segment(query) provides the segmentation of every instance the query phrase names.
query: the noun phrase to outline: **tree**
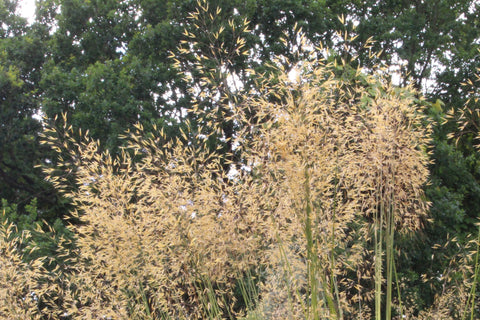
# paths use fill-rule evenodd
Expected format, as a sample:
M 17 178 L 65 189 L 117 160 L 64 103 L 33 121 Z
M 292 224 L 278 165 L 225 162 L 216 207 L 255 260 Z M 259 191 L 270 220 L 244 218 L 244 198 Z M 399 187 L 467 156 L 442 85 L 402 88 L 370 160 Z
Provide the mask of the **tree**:
M 393 0 L 382 2 L 374 5 L 374 1 L 351 1 L 350 5 L 352 9 L 347 16 L 351 24 L 357 24 L 356 31 L 358 35 L 357 41 L 360 46 L 370 37 L 374 38 L 373 51 L 381 53 L 374 59 L 359 52 L 362 63 L 367 66 L 382 61 L 392 67 L 396 67 L 393 71 L 398 72 L 405 83 L 409 82 L 414 84 L 416 88 L 426 93 L 438 92 L 438 88 L 442 87 L 442 80 L 438 78 L 444 71 L 449 72 L 454 71 L 448 67 L 456 59 L 460 57 L 455 53 L 466 49 L 473 41 L 478 33 L 474 27 L 478 18 L 478 3 L 472 0 L 450 1 L 400 1 Z M 438 80 L 435 84 L 434 80 Z
M 55 193 L 51 186 L 44 182 L 41 169 L 36 167 L 48 152 L 45 148 L 40 147 L 38 135 L 42 129 L 40 121 L 35 116 L 40 114 L 38 83 L 46 49 L 45 35 L 45 29 L 39 25 L 28 26 L 26 20 L 16 15 L 15 12 L 17 1 L 3 1 L 0 7 L 0 14 L 2 25 L 0 29 L 0 114 L 1 118 L 0 129 L 0 186 L 0 198 L 7 199 L 10 203 L 18 205 L 20 211 L 37 197 L 38 206 L 43 218 L 48 218 L 56 210 Z
M 147 129 L 151 122 L 169 129 L 173 135 L 179 135 L 178 122 L 187 118 L 192 123 L 200 119 L 193 119 L 190 110 L 199 92 L 193 93 L 200 77 L 208 77 L 212 80 L 224 82 L 228 76 L 233 76 L 247 92 L 254 83 L 249 69 L 263 72 L 267 63 L 274 57 L 280 55 L 294 59 L 299 53 L 293 53 L 296 47 L 295 22 L 315 41 L 329 41 L 334 27 L 338 23 L 336 10 L 329 9 L 327 5 L 311 1 L 304 2 L 298 1 L 223 1 L 197 2 L 210 8 L 203 13 L 212 14 L 216 22 L 207 22 L 208 15 L 204 15 L 200 29 L 188 16 L 189 12 L 193 12 L 197 4 L 191 1 L 183 1 L 158 3 L 144 0 L 116 1 L 72 1 L 57 1 L 60 5 L 60 13 L 53 18 L 59 23 L 51 42 L 51 58 L 44 68 L 42 80 L 43 98 L 43 110 L 50 119 L 62 112 L 71 113 L 73 127 L 91 130 L 92 137 L 109 142 L 104 146 L 113 151 L 118 146 L 117 135 L 121 130 L 130 129 L 135 121 L 141 121 Z M 204 71 L 208 69 L 208 74 L 192 71 L 197 56 L 211 57 L 210 48 L 217 48 L 220 43 L 224 45 L 223 52 L 217 52 L 215 60 L 204 66 Z M 242 22 L 246 21 L 251 31 L 243 33 L 245 55 L 236 53 L 238 35 L 229 28 L 229 19 L 239 28 L 243 28 Z M 188 34 L 198 36 L 194 51 L 179 55 L 178 48 L 188 51 L 193 43 Z M 223 25 L 224 31 L 217 43 L 212 42 L 211 35 Z M 233 135 L 234 128 L 226 122 L 224 128 L 227 142 Z M 173 59 L 167 58 L 172 54 L 180 61 L 182 75 L 175 69 Z M 214 107 L 211 101 L 198 106 L 208 112 Z M 178 46 L 180 38 L 187 41 L 184 46 Z M 188 73 L 193 81 L 187 81 L 182 77 Z M 223 93 L 231 88 L 227 84 Z M 197 124 L 205 126 L 208 121 Z
M 163 100 L 158 78 L 157 67 L 129 52 L 128 45 L 132 38 L 138 31 L 134 13 L 138 10 L 136 1 L 94 1 L 90 2 L 80 1 L 66 1 L 61 3 L 61 11 L 55 18 L 59 26 L 52 36 L 50 58 L 46 63 L 42 75 L 41 87 L 44 92 L 42 98 L 43 112 L 51 119 L 62 112 L 68 112 L 75 127 L 90 131 L 93 137 L 101 140 L 110 151 L 117 152 L 119 145 L 117 137 L 139 121 L 147 125 L 163 121 L 168 122 L 170 117 L 161 113 L 159 109 Z

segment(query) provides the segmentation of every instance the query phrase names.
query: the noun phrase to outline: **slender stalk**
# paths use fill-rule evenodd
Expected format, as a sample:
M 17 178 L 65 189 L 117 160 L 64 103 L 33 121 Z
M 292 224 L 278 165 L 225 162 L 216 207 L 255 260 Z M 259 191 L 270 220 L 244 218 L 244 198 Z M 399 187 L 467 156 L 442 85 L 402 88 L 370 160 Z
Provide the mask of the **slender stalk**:
M 395 281 L 397 285 L 397 293 L 399 301 L 400 316 L 403 316 L 403 306 L 401 296 L 400 287 L 399 283 L 398 276 L 395 263 L 393 265 L 393 270 L 395 278 Z
M 392 290 L 392 279 L 394 259 L 393 252 L 393 245 L 394 237 L 392 225 L 393 216 L 393 212 L 388 212 L 388 220 L 387 224 L 386 237 L 386 276 L 387 285 L 386 300 L 386 319 L 389 320 L 391 319 L 391 312 Z
M 375 320 L 381 320 L 381 302 L 382 290 L 381 286 L 382 282 L 382 242 L 381 238 L 382 236 L 382 232 L 381 227 L 378 226 L 382 224 L 376 220 L 375 225 Z
M 291 265 L 288 260 L 287 254 L 286 253 L 283 247 L 283 244 L 277 232 L 276 236 L 279 247 L 280 253 L 284 262 L 284 270 L 287 274 L 292 275 L 293 273 Z M 287 295 L 289 304 L 292 311 L 293 311 L 294 307 L 294 305 L 292 295 L 289 288 L 287 288 Z M 304 312 L 305 319 L 308 319 L 308 307 L 305 306 L 302 300 L 303 299 L 299 299 L 302 304 L 303 314 Z M 295 289 L 297 297 L 300 297 L 300 293 L 296 287 Z M 288 277 L 287 279 L 288 283 L 286 284 L 289 284 Z
M 199 278 L 199 284 L 195 283 L 195 287 L 199 294 L 199 300 L 201 301 L 204 312 L 208 319 L 218 319 L 222 313 L 219 305 L 219 301 L 221 297 L 217 297 L 211 281 L 208 277 L 209 276 L 199 275 L 198 280 Z
M 390 202 L 388 205 L 386 233 L 386 258 L 387 270 L 386 279 L 387 283 L 386 302 L 386 319 L 389 320 L 391 319 L 392 293 L 392 280 L 394 261 L 394 242 L 395 220 L 395 202 L 393 190 L 390 190 L 391 194 Z M 394 185 L 394 174 L 392 180 L 392 185 Z
M 247 309 L 247 313 L 248 313 L 254 309 L 258 299 L 258 292 L 255 286 L 254 279 L 254 278 L 250 272 L 251 271 L 247 271 L 247 273 L 246 277 L 241 277 L 238 283 L 240 288 L 241 294 L 245 302 Z M 246 280 L 243 279 L 246 278 Z
M 374 231 L 375 249 L 375 320 L 381 320 L 381 309 L 382 287 L 382 258 L 383 250 L 382 245 L 383 239 L 383 233 L 382 231 L 383 225 L 384 205 L 381 184 L 377 188 L 377 193 L 376 198 L 379 205 L 375 211 Z
M 317 311 L 318 307 L 317 303 L 318 301 L 317 293 L 316 268 L 317 267 L 316 260 L 316 255 L 314 251 L 313 237 L 312 233 L 311 218 L 312 209 L 310 201 L 311 199 L 309 181 L 309 174 L 307 166 L 305 169 L 305 202 L 306 200 L 305 209 L 305 234 L 307 242 L 307 263 L 309 291 L 310 293 L 310 304 L 313 311 L 313 319 L 315 320 L 319 319 Z
M 305 209 L 305 234 L 307 242 L 307 265 L 310 295 L 311 307 L 313 314 L 313 319 L 315 320 L 319 319 L 318 293 L 317 274 L 319 274 L 322 281 L 322 285 L 324 293 L 324 298 L 326 301 L 330 314 L 330 319 L 337 319 L 338 317 L 336 306 L 332 298 L 331 291 L 329 288 L 327 279 L 325 274 L 318 269 L 319 267 L 318 258 L 315 249 L 313 238 L 311 215 L 312 215 L 311 196 L 310 186 L 309 182 L 310 178 L 308 170 L 308 167 L 305 167 L 305 198 L 306 202 Z
M 467 307 L 471 299 L 471 303 L 470 314 L 471 312 L 470 319 L 473 320 L 474 318 L 475 300 L 476 290 L 476 286 L 478 279 L 478 275 L 480 271 L 479 261 L 480 247 L 480 224 L 477 239 L 477 247 L 475 259 L 475 270 L 472 288 L 471 288 L 469 296 L 467 302 Z M 466 316 L 467 311 L 466 307 L 465 309 L 462 316 L 462 320 L 464 320 Z
M 339 291 L 336 278 L 335 271 L 336 260 L 335 257 L 335 243 L 336 213 L 338 202 L 337 196 L 338 192 L 338 165 L 337 165 L 335 169 L 335 188 L 333 197 L 334 197 L 332 212 L 332 227 L 330 260 L 331 258 L 331 283 L 333 286 L 335 294 L 335 300 L 336 298 L 338 309 L 337 307 L 338 314 L 340 319 L 343 319 L 343 314 L 342 309 L 340 306 L 340 302 Z M 337 159 L 336 163 L 338 164 L 338 154 L 337 152 Z
M 141 280 L 139 283 L 141 292 L 142 299 L 146 313 L 148 317 L 148 318 L 152 318 L 152 316 L 150 308 L 147 297 L 146 298 L 145 290 L 142 283 L 141 284 Z
M 471 317 L 470 315 L 471 320 L 475 319 L 474 318 L 475 301 L 476 289 L 476 285 L 478 280 L 478 276 L 480 269 L 479 263 L 480 245 L 480 227 L 479 225 L 479 230 L 477 238 L 477 249 L 475 261 L 475 272 L 472 289 L 471 292 Z

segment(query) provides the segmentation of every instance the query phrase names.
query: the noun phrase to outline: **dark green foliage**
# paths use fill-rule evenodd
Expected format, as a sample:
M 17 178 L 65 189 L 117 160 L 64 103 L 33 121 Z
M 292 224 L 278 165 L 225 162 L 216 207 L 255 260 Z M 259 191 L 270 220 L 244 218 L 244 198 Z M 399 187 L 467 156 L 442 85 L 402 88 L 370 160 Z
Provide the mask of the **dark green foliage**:
M 74 68 L 70 73 L 64 73 L 59 67 L 51 65 L 50 73 L 43 78 L 42 83 L 46 94 L 44 111 L 52 118 L 57 114 L 67 112 L 70 116 L 72 124 L 77 128 L 89 130 L 92 138 L 102 140 L 108 149 L 115 150 L 119 147 L 118 135 L 122 134 L 128 129 L 132 129 L 135 123 L 140 122 L 147 125 L 155 123 L 159 118 L 159 111 L 155 108 L 151 94 L 145 88 L 152 86 L 154 81 L 149 78 L 150 68 L 145 67 L 138 59 L 125 57 L 124 59 L 109 60 L 103 63 L 99 62 L 89 66 L 83 74 Z
M 16 225 L 18 230 L 23 230 L 30 229 L 34 228 L 36 221 L 38 220 L 37 203 L 36 198 L 29 204 L 25 206 L 25 214 L 19 214 L 18 210 L 18 206 L 15 204 L 9 205 L 5 199 L 2 199 L 2 207 L 1 209 L 3 214 L 2 217 L 2 223 L 6 220 L 12 222 Z
M 375 52 L 382 52 L 377 61 L 366 55 L 361 55 L 362 62 L 369 65 L 383 61 L 390 65 L 398 65 L 405 82 L 412 81 L 417 88 L 432 93 L 431 83 L 425 81 L 435 79 L 437 74 L 442 72 L 435 67 L 439 62 L 447 67 L 445 73 L 456 72 L 450 66 L 458 62 L 459 52 L 466 50 L 471 50 L 473 40 L 478 37 L 478 4 L 471 0 L 453 1 L 449 0 L 405 1 L 390 0 L 377 3 L 373 1 L 351 1 L 352 10 L 350 15 L 359 21 L 357 31 L 359 46 L 372 36 L 376 42 L 373 47 Z M 445 83 L 440 82 L 435 84 L 435 88 L 441 88 Z
M 61 4 L 61 9 L 54 19 L 58 24 L 49 41 L 49 56 L 43 68 L 40 86 L 42 93 L 42 110 L 50 120 L 62 112 L 68 112 L 74 128 L 88 130 L 94 139 L 99 139 L 109 151 L 117 152 L 119 145 L 118 135 L 129 129 L 138 121 L 147 129 L 154 123 L 178 135 L 178 122 L 187 118 L 193 126 L 208 126 L 209 118 L 199 119 L 189 111 L 193 102 L 198 100 L 192 88 L 200 83 L 201 78 L 206 76 L 213 81 L 201 90 L 208 93 L 209 87 L 218 86 L 226 81 L 226 75 L 236 74 L 245 91 L 255 86 L 254 78 L 246 71 L 251 68 L 259 72 L 267 70 L 266 63 L 279 56 L 285 56 L 294 61 L 302 58 L 298 53 L 295 24 L 303 28 L 313 41 L 330 42 L 331 37 L 339 23 L 337 15 L 346 11 L 340 7 L 328 8 L 328 3 L 295 1 L 209 1 L 209 10 L 214 16 L 215 22 L 198 28 L 188 16 L 197 6 L 196 1 L 86 1 L 72 0 L 68 1 L 45 2 L 41 5 L 47 21 L 54 8 Z M 200 73 L 193 67 L 197 57 L 204 55 L 212 59 L 210 50 L 220 44 L 211 42 L 211 33 L 221 25 L 226 27 L 221 39 L 226 49 L 203 66 L 207 73 Z M 244 34 L 248 56 L 229 52 L 229 48 L 235 48 L 237 38 L 227 24 L 231 18 L 238 27 L 246 18 L 253 31 Z M 230 142 L 237 129 L 232 122 L 224 121 L 221 134 L 212 139 L 211 148 L 216 149 L 218 145 L 227 144 L 221 148 L 222 152 L 233 152 Z M 184 30 L 195 33 L 198 45 L 192 53 L 184 55 L 178 53 L 180 40 L 186 40 Z M 215 102 L 208 100 L 199 105 L 210 117 L 214 115 Z M 221 94 L 233 99 L 231 88 L 224 85 Z M 228 110 L 217 110 L 215 117 L 228 118 Z M 183 76 L 189 72 L 194 82 L 185 81 Z M 182 67 L 178 70 L 171 55 L 178 59 Z M 216 13 L 217 6 L 222 9 L 220 13 Z
M 475 230 L 474 223 L 476 223 L 480 212 L 480 187 L 478 181 L 479 165 L 477 156 L 473 154 L 466 157 L 452 146 L 444 142 L 439 142 L 434 151 L 434 156 L 437 161 L 432 167 L 431 172 L 435 178 L 432 182 L 432 186 L 426 190 L 428 190 L 427 194 L 434 203 L 431 212 L 433 216 L 440 225 L 446 228 L 449 233 L 456 234 L 468 231 L 472 232 Z
M 1 211 L 0 223 L 7 221 L 14 224 L 16 227 L 17 237 L 24 232 L 29 232 L 32 236 L 28 238 L 28 242 L 23 244 L 27 250 L 25 250 L 24 258 L 26 262 L 42 257 L 46 257 L 45 266 L 52 271 L 58 264 L 65 268 L 69 263 L 69 259 L 73 257 L 70 255 L 62 255 L 59 253 L 64 253 L 65 249 L 70 250 L 74 250 L 74 236 L 72 232 L 66 228 L 64 222 L 58 218 L 50 224 L 40 218 L 37 206 L 37 200 L 35 199 L 30 203 L 25 206 L 21 212 L 16 204 L 9 204 L 4 198 L 1 204 L 0 213 Z M 59 247 L 62 247 L 62 252 L 59 251 Z M 30 248 L 37 248 L 34 250 L 28 250 Z
M 39 145 L 39 134 L 42 129 L 38 116 L 40 111 L 38 83 L 47 45 L 46 38 L 46 29 L 40 25 L 28 26 L 25 19 L 15 15 L 16 1 L 2 1 L 0 8 L 0 15 L 2 26 L 0 30 L 0 152 L 0 197 L 18 205 L 19 212 L 24 212 L 27 205 L 36 198 L 41 218 L 46 219 L 57 216 L 62 209 L 62 205 L 58 203 L 56 193 L 51 186 L 44 181 L 41 169 L 35 166 L 48 157 L 49 151 Z

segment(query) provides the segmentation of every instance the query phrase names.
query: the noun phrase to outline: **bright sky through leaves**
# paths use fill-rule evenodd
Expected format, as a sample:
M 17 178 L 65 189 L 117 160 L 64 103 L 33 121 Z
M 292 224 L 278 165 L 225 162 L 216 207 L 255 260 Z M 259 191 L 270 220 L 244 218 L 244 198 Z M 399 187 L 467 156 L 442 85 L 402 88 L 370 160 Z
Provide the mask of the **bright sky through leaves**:
M 20 15 L 28 19 L 29 23 L 33 23 L 35 16 L 35 0 L 20 0 L 19 2 L 19 6 L 18 11 Z

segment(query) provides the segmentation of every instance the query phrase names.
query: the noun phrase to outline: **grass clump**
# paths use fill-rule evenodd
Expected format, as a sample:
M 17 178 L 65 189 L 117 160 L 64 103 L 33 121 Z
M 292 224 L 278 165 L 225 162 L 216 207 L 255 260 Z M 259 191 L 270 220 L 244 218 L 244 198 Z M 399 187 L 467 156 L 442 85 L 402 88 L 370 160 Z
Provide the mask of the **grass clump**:
M 430 130 L 415 90 L 390 86 L 381 69 L 367 73 L 335 58 L 332 64 L 313 58 L 293 66 L 296 76 L 274 64 L 269 76 L 261 75 L 257 88 L 238 99 L 216 99 L 220 110 L 229 110 L 219 120 L 235 124 L 236 134 L 228 136 L 219 122 L 207 128 L 186 122 L 180 136 L 171 139 L 160 127 L 147 134 L 140 125 L 124 135 L 125 147 L 120 154 L 111 155 L 85 133 L 78 142 L 65 114 L 60 124 L 46 129 L 45 142 L 60 154 L 57 166 L 49 170 L 49 180 L 71 200 L 76 209 L 69 230 L 76 235 L 76 246 L 59 243 L 57 250 L 59 256 L 71 257 L 67 268 L 59 266 L 47 273 L 40 258 L 24 263 L 7 225 L 0 240 L 2 264 L 15 266 L 15 273 L 2 268 L 3 275 L 18 282 L 6 281 L 1 293 L 16 309 L 1 310 L 6 317 L 15 318 L 21 309 L 23 318 L 83 319 L 373 319 L 413 317 L 412 307 L 403 303 L 395 265 L 397 253 L 394 236 L 418 230 L 426 220 L 428 206 L 423 197 L 423 186 L 427 181 L 428 147 Z M 466 268 L 449 279 L 436 305 L 417 316 L 426 319 L 433 315 L 473 317 L 478 270 L 477 240 L 459 261 Z M 210 137 L 229 139 L 230 152 L 212 148 Z M 21 305 L 24 295 L 34 289 L 41 302 Z M 456 311 L 447 311 L 451 295 L 461 300 Z M 461 282 L 473 274 L 473 284 Z M 14 287 L 23 288 L 21 293 L 10 294 Z M 468 270 L 473 260 L 476 268 Z
M 238 163 L 231 162 L 231 168 L 238 168 L 235 175 L 225 174 L 225 156 L 207 146 L 208 139 L 198 127 L 175 139 L 168 139 L 161 130 L 147 136 L 140 125 L 125 136 L 126 146 L 123 152 L 115 156 L 102 151 L 101 146 L 86 135 L 82 141 L 77 142 L 65 116 L 61 127 L 47 129 L 46 142 L 63 154 L 63 161 L 50 171 L 50 180 L 70 198 L 76 208 L 70 229 L 77 235 L 76 259 L 65 278 L 62 301 L 70 301 L 62 310 L 74 318 L 156 319 L 165 318 L 204 319 L 258 315 L 263 318 L 322 319 L 364 318 L 390 316 L 395 251 L 393 234 L 398 230 L 405 232 L 419 228 L 426 209 L 421 189 L 427 178 L 425 146 L 428 142 L 428 130 L 422 122 L 421 109 L 414 102 L 415 94 L 409 90 L 390 87 L 385 80 L 356 71 L 354 75 L 364 83 L 357 86 L 335 75 L 333 66 L 314 59 L 297 66 L 298 79 L 292 82 L 287 72 L 279 70 L 263 82 L 260 95 L 253 93 L 242 98 L 240 103 L 231 106 L 231 120 L 240 128 L 233 144 L 242 156 Z M 258 269 L 262 265 L 266 279 L 259 285 L 259 292 L 240 308 L 235 293 L 239 275 Z

